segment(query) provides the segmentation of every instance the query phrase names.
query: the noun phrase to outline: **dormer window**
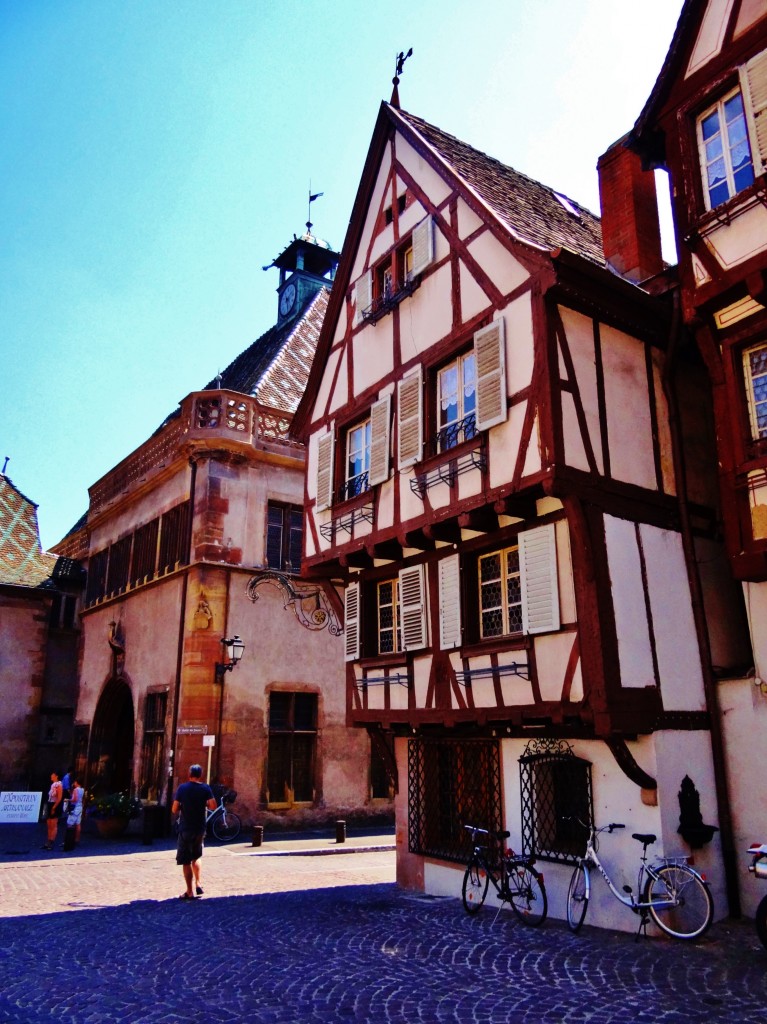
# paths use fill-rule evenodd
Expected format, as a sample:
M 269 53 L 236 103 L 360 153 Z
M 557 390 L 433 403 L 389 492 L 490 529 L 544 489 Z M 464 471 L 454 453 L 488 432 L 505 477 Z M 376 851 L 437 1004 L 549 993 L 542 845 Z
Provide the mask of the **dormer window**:
M 743 98 L 740 87 L 727 94 L 706 110 L 698 119 L 698 140 L 706 205 L 707 209 L 715 208 L 745 189 L 754 182 L 754 170 Z

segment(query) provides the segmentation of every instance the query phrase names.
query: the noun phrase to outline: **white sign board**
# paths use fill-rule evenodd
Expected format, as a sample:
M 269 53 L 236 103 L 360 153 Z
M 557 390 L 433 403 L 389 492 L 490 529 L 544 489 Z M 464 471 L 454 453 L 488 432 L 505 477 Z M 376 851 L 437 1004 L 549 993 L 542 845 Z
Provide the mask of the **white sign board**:
M 39 792 L 20 792 L 2 791 L 0 795 L 0 823 L 36 823 L 39 819 L 41 802 L 43 794 Z
M 211 747 L 215 746 L 215 734 L 210 734 L 202 736 L 202 741 L 203 747 Z

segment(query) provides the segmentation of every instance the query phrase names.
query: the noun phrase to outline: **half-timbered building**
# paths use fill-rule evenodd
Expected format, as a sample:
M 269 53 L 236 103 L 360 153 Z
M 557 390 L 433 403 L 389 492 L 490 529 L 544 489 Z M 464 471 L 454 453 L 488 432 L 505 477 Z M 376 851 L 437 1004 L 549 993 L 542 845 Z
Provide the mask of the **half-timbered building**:
M 293 426 L 308 443 L 303 572 L 334 581 L 344 590 L 348 722 L 366 729 L 385 754 L 397 786 L 397 872 L 402 885 L 458 895 L 467 851 L 466 823 L 510 830 L 512 845 L 544 859 L 552 914 L 564 913 L 566 886 L 582 837 L 573 819 L 626 822 L 630 826 L 607 854 L 632 865 L 639 853 L 630 831 L 656 832 L 662 853 L 690 852 L 679 833 L 681 783 L 689 774 L 703 823 L 717 825 L 719 814 L 708 700 L 711 664 L 701 602 L 726 574 L 717 535 L 717 491 L 706 417 L 708 398 L 705 374 L 694 352 L 667 359 L 674 326 L 673 306 L 636 283 L 663 270 L 657 222 L 627 266 L 605 261 L 599 220 L 582 206 L 399 108 L 396 100 L 380 107 L 309 384 Z M 723 886 L 719 836 L 703 847 L 691 833 L 699 861 Z M 626 928 L 625 918 L 597 898 L 596 922 Z M 654 182 L 625 151 L 648 190 Z
M 683 323 L 695 341 L 706 368 L 712 393 L 724 534 L 733 577 L 741 583 L 752 648 L 742 660 L 745 670 L 739 673 L 719 672 L 718 696 L 724 728 L 724 743 L 737 861 L 741 863 L 741 893 L 745 910 L 753 910 L 760 897 L 747 873 L 743 850 L 753 838 L 767 831 L 767 804 L 753 799 L 752 767 L 767 757 L 767 552 L 767 203 L 767 4 L 762 0 L 687 0 L 665 62 L 653 90 L 628 140 L 647 166 L 668 170 L 678 258 L 678 294 Z

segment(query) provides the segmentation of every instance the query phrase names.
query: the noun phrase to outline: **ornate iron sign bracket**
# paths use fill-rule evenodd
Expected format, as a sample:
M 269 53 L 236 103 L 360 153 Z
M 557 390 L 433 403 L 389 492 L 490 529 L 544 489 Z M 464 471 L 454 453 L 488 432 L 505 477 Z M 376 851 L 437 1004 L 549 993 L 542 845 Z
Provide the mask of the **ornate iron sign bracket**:
M 332 635 L 337 636 L 342 633 L 343 629 L 321 586 L 295 585 L 287 574 L 274 570 L 263 570 L 256 573 L 247 584 L 246 592 L 249 599 L 255 603 L 259 599 L 258 588 L 265 584 L 270 584 L 281 590 L 284 601 L 284 608 L 291 606 L 300 624 L 311 631 L 319 631 L 327 628 Z

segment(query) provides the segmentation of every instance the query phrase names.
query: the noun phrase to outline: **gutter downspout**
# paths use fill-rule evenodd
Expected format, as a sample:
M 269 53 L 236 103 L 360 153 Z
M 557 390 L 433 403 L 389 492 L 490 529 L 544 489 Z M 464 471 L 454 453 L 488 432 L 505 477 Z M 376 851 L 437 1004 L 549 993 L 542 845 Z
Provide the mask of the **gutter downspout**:
M 741 910 L 732 820 L 729 803 L 721 712 L 718 699 L 718 692 L 711 665 L 711 657 L 703 594 L 690 519 L 681 432 L 676 391 L 672 379 L 672 371 L 682 331 L 679 291 L 673 290 L 673 313 L 669 336 L 668 356 L 662 377 L 664 393 L 668 404 L 673 463 L 677 486 L 677 498 L 683 546 L 691 594 L 692 608 L 700 655 L 706 705 L 709 713 L 715 786 L 728 903 L 731 916 L 740 918 Z

